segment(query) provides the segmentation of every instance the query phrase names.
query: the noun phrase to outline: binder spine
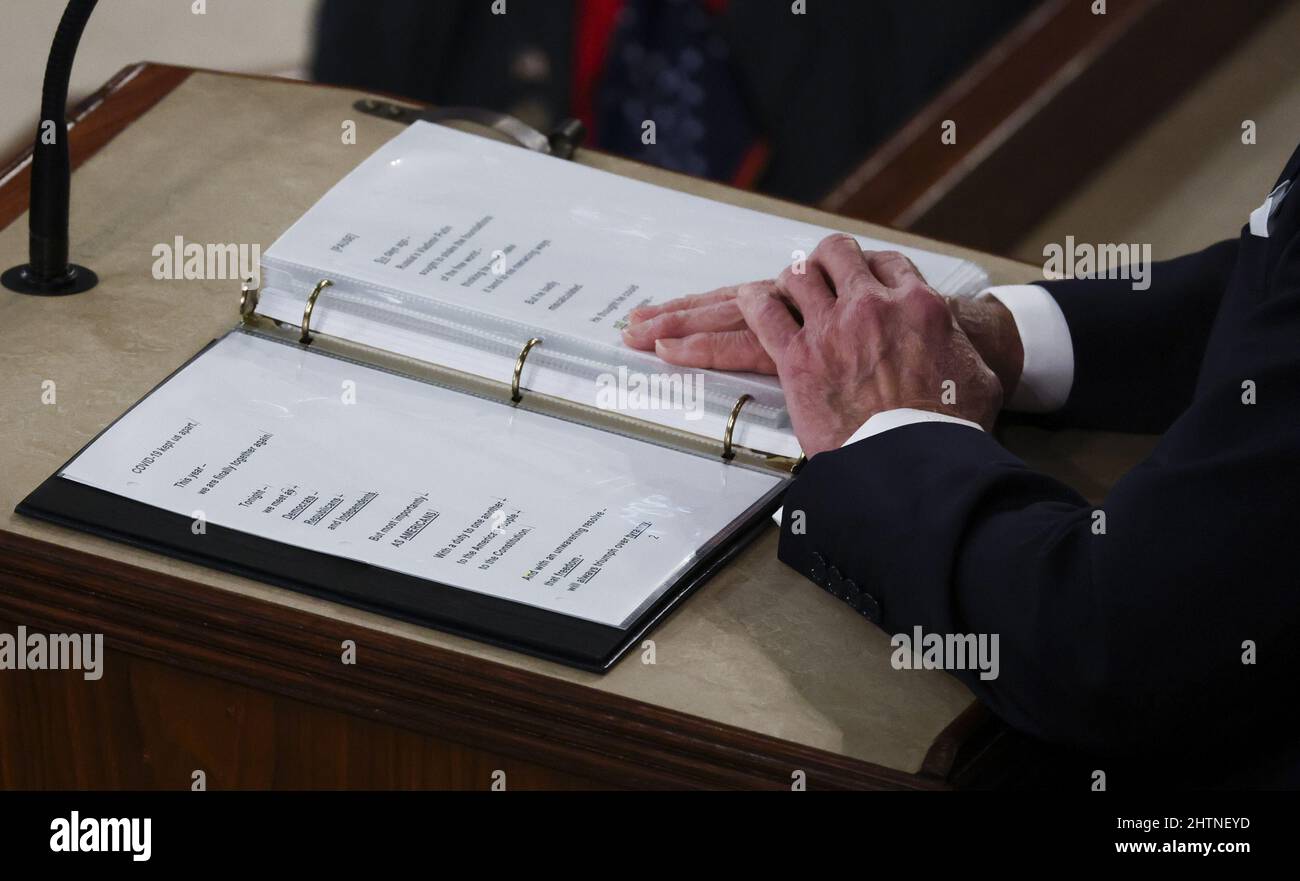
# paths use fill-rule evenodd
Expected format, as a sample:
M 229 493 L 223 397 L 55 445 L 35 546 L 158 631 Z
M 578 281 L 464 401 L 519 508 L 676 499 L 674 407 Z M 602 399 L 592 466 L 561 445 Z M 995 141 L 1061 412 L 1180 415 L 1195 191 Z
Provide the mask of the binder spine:
M 729 414 L 721 442 L 721 458 L 728 463 L 736 459 L 738 449 L 732 441 L 741 410 L 755 398 L 746 392 L 736 400 Z M 523 402 L 524 390 L 521 383 L 523 371 L 528 357 L 532 350 L 544 342 L 540 337 L 532 337 L 524 343 L 516 359 L 510 383 L 510 405 L 516 406 Z M 240 314 L 243 325 L 254 327 L 266 319 L 258 314 L 259 288 L 254 286 L 254 279 L 250 277 L 241 284 Z M 313 340 L 311 321 L 316 303 L 325 288 L 333 286 L 333 280 L 322 278 L 316 284 L 305 302 L 298 344 L 309 345 Z M 802 454 L 796 459 L 755 450 L 748 451 L 766 461 L 767 466 L 790 473 L 796 473 L 807 460 Z M 285 335 L 273 333 L 283 339 Z

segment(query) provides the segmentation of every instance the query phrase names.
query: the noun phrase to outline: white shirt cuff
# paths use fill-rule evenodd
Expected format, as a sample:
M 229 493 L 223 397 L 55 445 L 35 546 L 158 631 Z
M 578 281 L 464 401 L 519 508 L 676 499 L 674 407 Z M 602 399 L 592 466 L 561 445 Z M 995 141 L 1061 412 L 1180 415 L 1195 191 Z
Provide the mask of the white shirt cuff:
M 891 410 L 879 412 L 868 419 L 842 446 L 846 446 L 877 434 L 907 425 L 930 422 L 942 422 L 963 425 L 982 431 L 982 427 L 978 423 L 941 413 L 910 408 L 898 408 Z M 783 507 L 771 516 L 777 527 L 782 524 Z
M 871 417 L 845 442 L 844 446 L 890 430 L 908 425 L 927 422 L 946 422 L 964 425 L 983 431 L 982 427 L 974 422 L 942 413 L 910 408 L 900 408 L 877 413 Z
M 1068 398 L 1073 384 L 1074 364 L 1072 340 L 1068 324 L 1058 304 L 1046 289 L 1038 285 L 1010 285 L 990 288 L 986 292 L 999 300 L 1011 313 L 1021 340 L 1024 356 L 1022 373 L 1015 390 L 1005 405 L 1006 409 L 1030 413 L 1051 413 L 1061 408 Z

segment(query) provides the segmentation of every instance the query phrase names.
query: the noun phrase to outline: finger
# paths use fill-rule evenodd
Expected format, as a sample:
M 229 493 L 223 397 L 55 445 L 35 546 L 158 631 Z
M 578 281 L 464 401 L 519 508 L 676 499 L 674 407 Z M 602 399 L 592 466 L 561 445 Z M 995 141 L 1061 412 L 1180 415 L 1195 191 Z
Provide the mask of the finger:
M 666 312 L 630 326 L 623 331 L 624 341 L 632 347 L 645 350 L 652 349 L 656 340 L 667 338 L 683 338 L 697 333 L 745 329 L 744 320 L 734 299 L 726 300 L 694 308 Z
M 685 296 L 657 304 L 649 304 L 635 308 L 629 314 L 629 321 L 633 323 L 644 321 L 666 312 L 695 308 L 701 306 L 732 299 L 736 296 L 738 285 L 720 288 L 706 293 Z
M 791 313 L 787 304 L 779 295 L 774 285 L 760 285 L 744 285 L 738 294 L 737 302 L 748 326 L 753 332 L 767 353 L 778 366 L 781 362 L 783 354 L 800 330 L 800 326 Z
M 834 305 L 835 293 L 829 285 L 821 270 L 806 263 L 798 273 L 793 267 L 787 267 L 776 280 L 777 287 L 787 294 L 799 312 L 807 318 L 816 320 L 820 314 Z
M 775 375 L 777 371 L 774 362 L 750 330 L 739 330 L 695 334 L 684 338 L 656 340 L 655 353 L 666 362 L 678 366 L 764 373 Z
M 901 288 L 918 281 L 924 284 L 924 279 L 909 258 L 897 251 L 863 251 L 864 255 L 872 272 L 889 288 Z
M 864 293 L 884 293 L 885 285 L 873 273 L 857 240 L 845 234 L 836 234 L 823 239 L 810 255 L 809 262 L 825 273 L 834 289 L 837 300 Z

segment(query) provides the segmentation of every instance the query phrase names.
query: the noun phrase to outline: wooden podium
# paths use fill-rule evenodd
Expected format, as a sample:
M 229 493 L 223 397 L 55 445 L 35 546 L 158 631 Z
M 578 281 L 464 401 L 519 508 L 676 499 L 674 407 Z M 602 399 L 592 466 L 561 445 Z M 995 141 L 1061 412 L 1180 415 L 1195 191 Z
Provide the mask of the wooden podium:
M 104 633 L 103 678 L 87 682 L 80 672 L 0 671 L 0 788 L 189 788 L 198 770 L 209 788 L 488 788 L 503 778 L 506 788 L 787 788 L 801 778 L 809 788 L 946 788 L 996 755 L 999 729 L 958 681 L 941 672 L 893 670 L 888 636 L 775 560 L 775 527 L 652 633 L 653 651 L 633 652 L 605 677 L 588 674 L 19 517 L 13 506 L 100 430 L 204 344 L 236 323 L 239 280 L 159 281 L 151 275 L 153 245 L 175 241 L 269 244 L 325 191 L 401 126 L 351 109 L 362 93 L 295 82 L 140 63 L 123 71 L 72 115 L 74 259 L 98 271 L 102 283 L 90 293 L 65 299 L 0 295 L 0 632 Z M 1004 438 L 1030 461 L 1097 497 L 1145 447 L 1144 439 L 1024 430 Z M 818 223 L 971 256 L 999 283 L 1032 279 L 1036 269 L 586 151 L 576 161 L 688 191 Z M 26 261 L 27 156 L 0 171 L 0 267 Z M 356 145 L 340 137 L 347 120 L 357 124 Z M 356 645 L 356 664 L 341 662 L 347 640 Z

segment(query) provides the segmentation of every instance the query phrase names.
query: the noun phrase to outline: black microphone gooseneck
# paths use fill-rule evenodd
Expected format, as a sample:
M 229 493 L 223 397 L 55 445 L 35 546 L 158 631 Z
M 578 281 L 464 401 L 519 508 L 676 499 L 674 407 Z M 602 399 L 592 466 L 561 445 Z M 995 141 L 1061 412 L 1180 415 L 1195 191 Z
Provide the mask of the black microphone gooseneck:
M 66 107 L 72 67 L 79 41 L 98 0 L 70 0 L 55 33 L 44 78 L 40 118 L 33 150 L 29 220 L 29 263 L 9 269 L 0 278 L 4 286 L 20 293 L 39 295 L 62 295 L 84 292 L 94 287 L 98 280 L 94 272 L 84 267 L 69 263 L 69 214 L 71 165 L 67 136 Z

